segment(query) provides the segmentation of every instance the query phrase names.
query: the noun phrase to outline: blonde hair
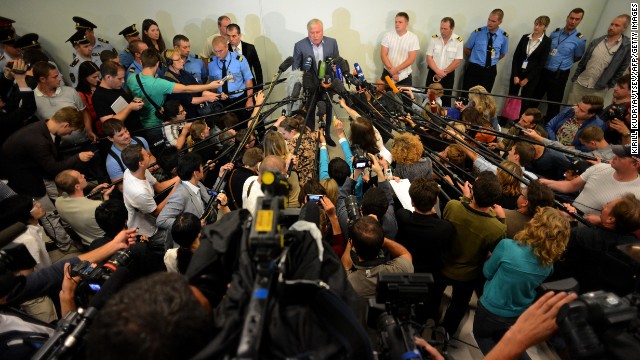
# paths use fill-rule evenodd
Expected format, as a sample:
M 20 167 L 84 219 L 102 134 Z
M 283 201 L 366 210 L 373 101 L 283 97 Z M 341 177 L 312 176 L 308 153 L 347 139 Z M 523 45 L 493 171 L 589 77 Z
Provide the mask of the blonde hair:
M 337 203 L 337 199 L 339 194 L 339 190 L 337 182 L 334 179 L 330 178 L 326 178 L 320 181 L 321 186 L 325 189 L 327 196 L 335 206 Z
M 264 138 L 263 147 L 264 156 L 274 155 L 286 160 L 289 154 L 285 139 L 280 133 L 274 131 L 270 131 L 266 133 Z
M 482 85 L 478 85 L 469 89 L 469 91 L 477 93 L 469 93 L 469 97 L 474 103 L 474 107 L 485 119 L 488 122 L 496 116 L 497 106 L 495 101 L 492 96 L 484 94 L 490 94 Z
M 444 88 L 442 84 L 440 83 L 433 83 L 428 86 L 429 91 L 433 92 L 435 96 L 440 97 L 442 97 L 444 94 Z
M 189 151 L 193 150 L 192 146 L 196 143 L 196 139 L 198 141 L 204 140 L 201 137 L 201 135 L 205 130 L 207 126 L 205 120 L 195 120 L 192 124 L 189 130 L 189 137 L 187 140 L 187 146 L 189 147 Z
M 521 188 L 520 181 L 513 176 L 502 169 L 498 167 L 496 174 L 501 185 L 503 190 L 503 194 L 513 196 L 521 194 Z M 519 177 L 523 177 L 523 172 L 522 167 L 511 161 L 505 160 L 500 164 L 512 173 Z
M 452 144 L 447 147 L 447 159 L 452 163 L 460 167 L 464 168 L 464 164 L 466 159 L 466 154 L 464 150 L 461 145 L 457 144 Z
M 556 209 L 549 207 L 543 207 L 538 209 L 532 219 L 525 225 L 524 229 L 515 234 L 514 239 L 520 244 L 530 247 L 540 263 L 544 267 L 549 267 L 560 258 L 566 248 L 569 239 L 570 231 L 569 221 Z
M 412 164 L 418 161 L 423 155 L 424 148 L 418 136 L 406 132 L 395 136 L 391 150 L 392 158 L 399 164 Z

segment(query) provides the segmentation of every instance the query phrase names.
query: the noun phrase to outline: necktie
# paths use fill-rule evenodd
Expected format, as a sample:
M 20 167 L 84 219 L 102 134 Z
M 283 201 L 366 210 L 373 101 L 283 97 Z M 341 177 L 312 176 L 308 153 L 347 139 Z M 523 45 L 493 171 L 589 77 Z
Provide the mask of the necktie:
M 235 47 L 234 49 L 234 53 L 241 54 L 240 49 L 239 47 Z
M 491 66 L 492 55 L 493 51 L 493 34 L 489 32 L 488 35 L 488 42 L 486 56 L 485 67 L 487 67 L 487 68 Z
M 222 76 L 223 78 L 227 76 L 227 70 L 226 63 L 226 59 L 224 59 L 219 61 L 223 62 L 222 63 Z M 227 93 L 228 93 L 228 81 L 225 81 L 222 87 L 222 92 Z

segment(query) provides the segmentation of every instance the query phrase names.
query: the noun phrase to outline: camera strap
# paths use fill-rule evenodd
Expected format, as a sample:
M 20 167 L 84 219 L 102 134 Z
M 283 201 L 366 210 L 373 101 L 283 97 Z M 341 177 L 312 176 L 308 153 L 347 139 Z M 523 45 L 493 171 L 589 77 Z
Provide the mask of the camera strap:
M 139 85 L 141 90 L 147 99 L 154 108 L 158 111 L 164 112 L 164 109 L 156 104 L 149 96 L 145 90 L 140 79 L 140 75 L 138 74 L 136 74 L 136 78 L 138 85 Z

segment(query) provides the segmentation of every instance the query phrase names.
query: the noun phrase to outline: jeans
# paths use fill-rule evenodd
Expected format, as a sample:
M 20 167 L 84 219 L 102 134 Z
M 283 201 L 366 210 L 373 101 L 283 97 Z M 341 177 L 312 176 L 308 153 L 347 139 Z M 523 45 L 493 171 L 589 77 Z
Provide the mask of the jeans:
M 454 280 L 442 275 L 440 275 L 434 278 L 434 284 L 429 295 L 428 318 L 433 318 L 437 324 L 439 318 L 438 313 L 442 296 L 448 284 L 452 286 L 452 296 L 451 301 L 445 315 L 442 325 L 450 336 L 453 336 L 457 330 L 462 319 L 467 311 L 469 302 L 473 293 L 475 286 L 477 280 L 465 281 L 460 281 Z
M 493 347 L 497 344 L 507 331 L 516 321 L 518 317 L 502 317 L 495 315 L 490 312 L 478 300 L 478 304 L 473 323 L 473 335 L 480 349 L 485 355 L 489 353 Z M 519 359 L 530 359 L 526 353 L 523 353 Z

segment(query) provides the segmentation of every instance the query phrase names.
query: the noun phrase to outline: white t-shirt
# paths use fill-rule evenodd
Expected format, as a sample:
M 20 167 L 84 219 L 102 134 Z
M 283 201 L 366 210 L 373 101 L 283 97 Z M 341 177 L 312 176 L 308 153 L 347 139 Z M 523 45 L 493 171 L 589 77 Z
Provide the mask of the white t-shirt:
M 128 212 L 128 228 L 139 228 L 138 233 L 151 237 L 157 231 L 156 218 L 149 214 L 156 210 L 157 205 L 154 199 L 154 193 L 153 186 L 156 182 L 156 180 L 147 169 L 145 173 L 146 180 L 141 180 L 133 176 L 128 168 L 124 173 L 123 182 L 123 194 L 124 202 Z
M 430 41 L 425 55 L 432 57 L 437 67 L 441 69 L 444 69 L 450 65 L 455 59 L 463 59 L 463 42 L 461 37 L 454 33 L 453 32 L 448 42 L 444 44 L 442 37 L 438 35 Z
M 243 185 L 243 208 L 249 210 L 252 215 L 255 216 L 255 209 L 257 201 L 257 197 L 264 196 L 264 194 L 261 189 L 261 184 L 257 182 L 258 176 L 251 176 L 245 180 L 245 182 Z
M 580 176 L 586 183 L 582 191 L 572 205 L 577 209 L 587 213 L 600 214 L 603 206 L 610 201 L 614 200 L 621 197 L 627 193 L 633 193 L 636 197 L 640 199 L 640 176 L 633 181 L 623 182 L 615 180 L 613 176 L 616 171 L 608 164 L 597 164 L 589 168 Z
M 24 244 L 30 254 L 36 262 L 36 266 L 34 268 L 36 271 L 51 265 L 51 261 L 46 249 L 43 228 L 38 225 L 28 225 L 27 230 L 15 239 L 14 242 L 17 243 Z
M 407 31 L 404 35 L 400 36 L 394 31 L 390 31 L 385 34 L 380 44 L 388 49 L 388 59 L 394 67 L 399 65 L 409 57 L 409 52 L 420 50 L 418 38 L 414 33 Z M 399 81 L 401 81 L 409 76 L 412 71 L 411 66 L 409 66 L 399 71 Z

